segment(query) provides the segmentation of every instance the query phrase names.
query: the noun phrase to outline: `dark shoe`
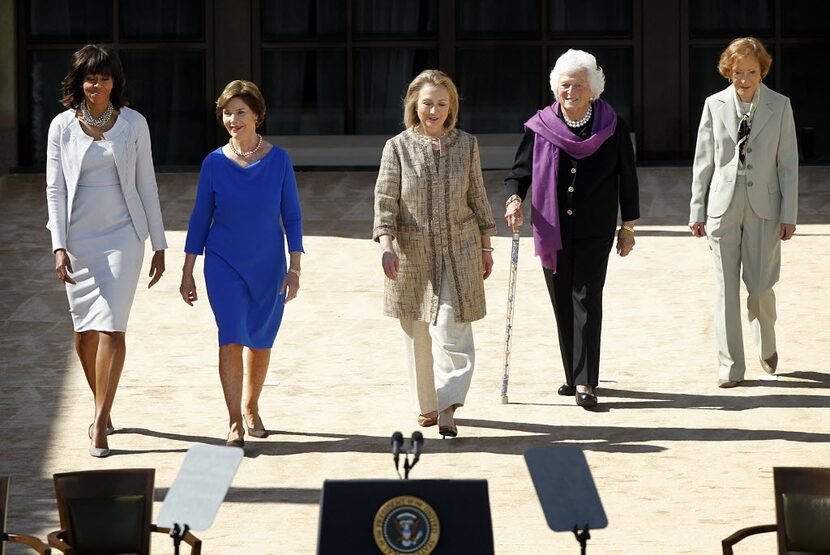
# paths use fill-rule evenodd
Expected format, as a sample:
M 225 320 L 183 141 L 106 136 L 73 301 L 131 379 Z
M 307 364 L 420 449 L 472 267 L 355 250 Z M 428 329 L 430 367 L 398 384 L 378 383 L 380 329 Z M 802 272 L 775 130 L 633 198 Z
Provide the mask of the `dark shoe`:
M 576 404 L 584 408 L 592 408 L 597 406 L 597 399 L 596 395 L 592 393 L 582 392 L 575 392 Z
M 732 388 L 737 387 L 737 386 L 739 382 L 737 381 L 723 379 L 719 379 L 717 383 L 718 387 L 721 388 Z
M 776 373 L 778 362 L 778 355 L 775 351 L 769 358 L 765 359 L 760 359 L 761 366 L 764 371 L 768 374 L 772 375 Z
M 247 417 L 245 423 L 245 424 L 248 435 L 257 438 L 266 438 L 269 436 L 269 432 L 265 428 L 258 414 L 253 416 L 253 422 L 250 426 Z
M 438 414 L 438 420 L 439 432 L 443 438 L 448 437 L 456 437 L 458 434 L 456 425 L 454 421 L 454 415 L 455 407 L 450 407 Z
M 417 421 L 420 427 L 428 427 L 435 426 L 438 422 L 438 415 L 437 411 L 432 411 L 425 414 L 421 414 L 417 417 Z
M 576 392 L 576 387 L 572 385 L 566 384 L 561 385 L 558 390 L 558 395 L 563 396 L 573 396 Z

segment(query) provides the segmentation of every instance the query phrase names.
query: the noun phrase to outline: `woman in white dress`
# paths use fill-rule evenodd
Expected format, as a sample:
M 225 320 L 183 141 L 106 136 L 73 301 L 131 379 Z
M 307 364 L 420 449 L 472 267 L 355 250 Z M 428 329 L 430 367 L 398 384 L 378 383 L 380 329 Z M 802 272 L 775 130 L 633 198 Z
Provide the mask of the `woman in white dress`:
M 115 55 L 96 45 L 87 45 L 72 55 L 68 73 L 62 83 L 62 103 L 67 109 L 53 119 L 49 128 L 46 173 L 49 222 L 57 276 L 65 285 L 74 326 L 76 351 L 94 396 L 95 405 L 94 422 L 89 426 L 90 455 L 101 458 L 109 455 L 107 436 L 113 432 L 110 412 L 125 359 L 125 334 L 143 260 L 146 237 L 150 237 L 154 253 L 149 274 L 151 287 L 161 278 L 165 267 L 164 251 L 167 247 L 151 154 L 149 129 L 143 116 L 127 107 L 124 94 L 125 80 L 119 60 Z

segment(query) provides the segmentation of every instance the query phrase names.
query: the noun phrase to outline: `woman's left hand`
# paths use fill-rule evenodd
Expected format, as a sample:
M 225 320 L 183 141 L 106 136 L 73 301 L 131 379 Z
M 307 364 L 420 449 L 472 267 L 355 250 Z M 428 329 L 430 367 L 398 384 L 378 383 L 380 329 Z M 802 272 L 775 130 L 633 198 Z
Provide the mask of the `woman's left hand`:
M 616 251 L 622 257 L 627 256 L 632 250 L 635 244 L 634 234 L 623 229 L 619 229 L 617 236 Z
M 281 294 L 285 293 L 284 304 L 286 304 L 297 296 L 299 287 L 299 275 L 293 272 L 288 272 L 282 282 L 279 293 Z
M 150 267 L 149 276 L 151 279 L 148 286 L 149 289 L 160 280 L 165 270 L 165 250 L 159 250 L 154 252 Z
M 484 273 L 483 274 L 483 279 L 487 279 L 491 275 L 494 263 L 493 259 L 492 252 L 486 251 L 482 251 L 482 260 Z
M 786 241 L 792 238 L 796 230 L 796 224 L 786 224 L 782 223 L 780 226 L 780 234 L 779 236 L 782 241 Z

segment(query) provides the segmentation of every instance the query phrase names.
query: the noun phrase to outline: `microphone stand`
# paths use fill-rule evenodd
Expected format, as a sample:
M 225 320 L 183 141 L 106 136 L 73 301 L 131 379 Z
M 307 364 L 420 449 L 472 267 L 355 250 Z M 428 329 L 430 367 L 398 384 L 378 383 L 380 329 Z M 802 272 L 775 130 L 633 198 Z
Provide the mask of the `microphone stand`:
M 574 525 L 573 532 L 575 536 L 581 547 L 581 555 L 585 555 L 587 548 L 587 541 L 590 537 L 589 525 L 587 522 L 583 530 L 578 529 L 577 525 Z
M 174 523 L 170 531 L 169 535 L 173 538 L 174 548 L 174 555 L 180 555 L 180 544 L 184 536 L 186 536 L 189 531 L 189 527 L 187 524 L 183 525 L 183 528 L 180 528 L 179 524 Z

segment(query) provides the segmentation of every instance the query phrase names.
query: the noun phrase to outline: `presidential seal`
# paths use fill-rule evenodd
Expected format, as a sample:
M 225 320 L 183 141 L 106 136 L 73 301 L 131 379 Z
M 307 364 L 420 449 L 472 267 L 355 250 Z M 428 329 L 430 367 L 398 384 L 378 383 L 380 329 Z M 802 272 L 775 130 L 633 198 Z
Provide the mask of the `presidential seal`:
M 376 544 L 384 555 L 410 554 L 417 555 L 429 555 L 435 548 L 439 540 L 440 532 L 440 524 L 435 510 L 422 499 L 411 496 L 398 496 L 384 503 L 377 512 L 374 520 L 373 531 Z

